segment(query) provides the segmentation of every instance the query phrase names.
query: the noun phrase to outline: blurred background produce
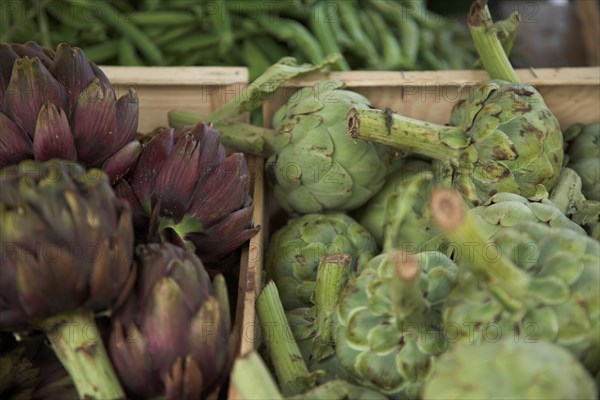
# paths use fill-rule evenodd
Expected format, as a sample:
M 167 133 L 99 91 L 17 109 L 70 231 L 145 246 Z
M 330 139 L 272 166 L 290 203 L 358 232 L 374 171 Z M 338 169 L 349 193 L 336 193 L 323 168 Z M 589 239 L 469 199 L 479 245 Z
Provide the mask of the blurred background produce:
M 471 1 L 457 0 L 268 0 L 264 1 L 222 0 L 138 0 L 134 1 L 114 0 L 6 0 L 0 6 L 0 42 L 23 42 L 34 40 L 47 47 L 54 48 L 62 41 L 83 48 L 88 56 L 98 64 L 111 65 L 174 65 L 249 66 L 251 80 L 283 56 L 294 56 L 301 62 L 317 63 L 328 53 L 340 51 L 345 56 L 335 67 L 340 70 L 416 70 L 471 69 L 475 60 L 475 53 L 466 29 L 465 14 Z M 516 10 L 524 18 L 518 29 L 518 37 L 511 60 L 515 67 L 548 67 L 598 65 L 597 37 L 598 33 L 598 6 L 595 0 L 535 0 L 529 1 L 504 0 L 491 2 L 490 8 L 494 19 L 505 18 Z
M 2 1 L 0 40 L 6 42 L 23 42 L 33 39 L 50 48 L 64 42 L 83 48 L 88 56 L 99 64 L 112 65 L 244 65 L 249 67 L 251 80 L 283 56 L 294 56 L 301 62 L 317 63 L 327 54 L 340 51 L 345 57 L 336 64 L 336 69 L 406 70 L 469 69 L 475 60 L 475 54 L 466 29 L 458 23 L 426 10 L 426 1 L 414 0 L 389 1 L 385 0 L 326 0 L 242 1 L 140 0 L 136 1 L 110 0 L 93 1 L 83 0 L 12 1 Z

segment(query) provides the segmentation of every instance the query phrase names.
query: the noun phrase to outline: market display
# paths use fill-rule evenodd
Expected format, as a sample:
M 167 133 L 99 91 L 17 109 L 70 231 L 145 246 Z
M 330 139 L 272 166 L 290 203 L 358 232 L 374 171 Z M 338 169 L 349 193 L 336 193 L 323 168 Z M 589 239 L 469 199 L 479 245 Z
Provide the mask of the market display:
M 293 0 L 277 2 L 158 0 L 53 1 L 0 3 L 0 350 L 0 397 L 13 400 L 126 399 L 138 400 L 255 399 L 391 400 L 420 399 L 598 399 L 600 387 L 600 123 L 561 126 L 542 90 L 519 79 L 508 58 L 516 38 L 519 13 L 494 23 L 485 0 L 474 1 L 465 27 L 430 12 L 421 0 Z M 121 98 L 99 65 L 175 65 L 248 66 L 251 80 L 226 102 L 220 97 L 205 115 L 181 109 L 160 110 L 169 125 L 141 132 L 145 94 L 129 88 Z M 385 108 L 390 92 L 372 100 L 368 84 L 346 85 L 349 70 L 470 69 L 484 67 L 490 79 L 472 83 L 453 103 L 445 125 L 407 117 L 408 109 Z M 257 124 L 260 111 L 268 120 Z

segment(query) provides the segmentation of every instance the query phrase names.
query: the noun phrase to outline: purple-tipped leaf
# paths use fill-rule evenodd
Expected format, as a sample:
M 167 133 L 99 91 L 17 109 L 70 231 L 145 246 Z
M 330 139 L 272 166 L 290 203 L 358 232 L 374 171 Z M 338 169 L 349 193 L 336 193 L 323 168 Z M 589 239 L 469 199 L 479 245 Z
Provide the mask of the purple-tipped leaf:
M 49 70 L 64 87 L 69 101 L 68 105 L 69 115 L 72 112 L 78 96 L 92 81 L 95 77 L 89 62 L 81 49 L 72 47 L 63 43 L 58 46 L 56 52 L 55 57 Z
M 166 129 L 147 143 L 144 146 L 131 178 L 131 186 L 136 194 L 146 213 L 149 217 L 151 212 L 150 205 L 152 190 L 154 189 L 156 177 L 166 159 L 171 152 L 174 146 L 173 129 Z
M 7 116 L 2 112 L 0 110 L 0 168 L 17 163 L 24 159 L 28 159 L 33 158 L 32 145 L 31 140 L 27 134 Z
M 111 155 L 114 145 L 117 140 L 116 129 L 116 98 L 111 87 L 103 84 L 96 78 L 83 90 L 77 98 L 73 117 L 73 128 L 79 161 L 90 167 L 98 166 Z
M 55 105 L 51 103 L 45 103 L 40 109 L 37 119 L 33 143 L 33 152 L 36 160 L 41 161 L 45 161 L 56 158 L 72 161 L 77 160 L 77 153 L 67 117 L 66 113 L 61 109 L 57 109 Z
M 54 104 L 58 108 L 65 108 L 66 102 L 66 95 L 62 86 L 50 73 L 38 59 L 33 59 L 23 58 L 15 61 L 12 72 L 11 79 L 9 83 L 5 97 L 7 113 L 16 123 L 22 127 L 31 138 L 33 138 L 36 124 L 36 118 L 42 105 L 49 102 Z
M 119 98 L 116 105 L 117 125 L 117 139 L 115 143 L 114 152 L 118 151 L 127 144 L 134 140 L 138 128 L 139 110 L 139 102 L 137 92 L 132 88 L 130 88 L 127 94 Z
M 169 157 L 165 160 L 157 177 L 155 187 L 151 199 L 151 203 L 153 208 L 157 202 L 161 202 L 161 216 L 177 218 L 181 218 L 186 210 L 193 192 L 198 181 L 200 151 L 198 145 L 198 141 L 190 134 L 186 134 L 179 139 Z
M 122 147 L 119 151 L 108 158 L 102 166 L 102 170 L 106 172 L 112 185 L 114 185 L 122 179 L 134 166 L 141 153 L 142 149 L 141 143 L 135 140 Z
M 246 161 L 242 153 L 236 153 L 231 155 L 210 172 L 201 186 L 198 186 L 190 204 L 189 212 L 200 219 L 205 229 L 210 227 L 219 222 L 230 214 L 242 208 L 248 198 L 248 193 L 250 182 L 250 177 Z

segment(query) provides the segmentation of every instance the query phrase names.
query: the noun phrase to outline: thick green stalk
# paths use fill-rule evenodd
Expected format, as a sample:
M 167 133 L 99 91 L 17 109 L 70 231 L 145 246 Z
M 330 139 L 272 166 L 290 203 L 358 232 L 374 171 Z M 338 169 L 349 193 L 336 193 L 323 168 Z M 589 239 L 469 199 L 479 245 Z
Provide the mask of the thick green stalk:
M 392 267 L 394 275 L 392 282 L 392 305 L 394 313 L 400 326 L 404 323 L 409 321 L 417 324 L 421 323 L 427 309 L 427 305 L 421 291 L 419 282 L 421 270 L 420 263 L 416 257 L 406 252 L 395 251 L 389 254 L 389 261 L 393 263 Z
M 221 133 L 221 143 L 225 146 L 231 149 L 265 158 L 270 156 L 273 152 L 273 144 L 275 133 L 273 130 L 240 122 L 216 121 L 212 119 L 210 115 L 206 116 L 182 110 L 174 110 L 169 112 L 168 118 L 170 126 L 178 129 L 187 125 L 194 125 L 200 121 L 213 122 L 214 128 Z
M 432 215 L 437 225 L 445 234 L 457 252 L 457 264 L 465 265 L 479 278 L 509 311 L 523 310 L 525 297 L 530 280 L 527 274 L 514 265 L 510 260 L 500 253 L 501 249 L 496 246 L 491 242 L 487 241 L 480 228 L 467 210 L 462 198 L 459 194 L 447 189 L 438 188 L 434 192 L 431 199 L 431 209 Z
M 335 315 L 337 305 L 342 292 L 348 282 L 351 270 L 351 259 L 350 255 L 342 253 L 334 253 L 321 258 L 318 268 L 316 280 L 315 297 L 315 303 L 317 319 L 317 329 L 312 356 L 318 360 L 334 353 L 333 346 L 333 340 L 336 328 L 334 315 Z
M 399 114 L 388 112 L 388 110 L 368 109 L 351 109 L 347 116 L 347 131 L 349 136 L 356 139 L 375 141 L 412 153 L 418 154 L 442 161 L 457 159 L 462 154 L 460 150 L 452 148 L 441 140 L 441 136 L 457 130 L 457 128 L 422 121 L 406 117 Z
M 493 27 L 491 15 L 487 6 L 487 0 L 475 0 L 469 12 L 468 19 L 468 23 L 472 38 L 480 57 L 481 62 L 492 79 L 498 79 L 517 83 L 521 81 L 514 70 L 510 62 L 503 46 L 497 35 L 497 31 Z
M 107 354 L 91 311 L 80 310 L 70 313 L 63 314 L 44 320 L 41 325 L 50 341 L 55 353 L 71 377 L 81 399 L 124 399 L 125 396 L 113 367 Z
M 433 173 L 429 171 L 424 171 L 410 178 L 410 182 L 406 186 L 402 193 L 397 196 L 394 203 L 389 205 L 390 209 L 386 209 L 385 214 L 389 217 L 389 222 L 385 225 L 384 234 L 383 252 L 388 253 L 395 249 L 400 241 L 398 237 L 398 234 L 408 214 L 413 212 L 414 203 L 421 186 L 426 181 L 433 179 Z
M 263 290 L 257 300 L 256 307 L 265 341 L 283 394 L 287 396 L 303 393 L 315 385 L 315 381 L 309 371 L 291 331 L 283 309 L 277 288 L 274 282 L 270 282 Z

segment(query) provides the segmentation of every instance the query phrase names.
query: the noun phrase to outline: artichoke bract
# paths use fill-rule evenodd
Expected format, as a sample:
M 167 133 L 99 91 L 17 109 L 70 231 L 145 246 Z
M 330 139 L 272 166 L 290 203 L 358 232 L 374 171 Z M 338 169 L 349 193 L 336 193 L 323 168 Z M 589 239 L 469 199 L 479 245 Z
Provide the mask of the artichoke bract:
M 590 125 L 576 124 L 569 127 L 565 132 L 565 138 L 568 142 L 567 152 L 569 159 L 567 166 L 571 168 L 577 172 L 581 178 L 582 182 L 582 192 L 588 200 L 600 201 L 600 123 L 588 124 Z
M 44 163 L 28 160 L 0 170 L 0 239 L 0 330 L 20 330 L 34 328 L 43 328 L 60 360 L 73 378 L 80 396 L 90 396 L 94 398 L 122 398 L 123 394 L 98 335 L 94 335 L 95 323 L 93 317 L 94 312 L 109 312 L 117 308 L 130 292 L 137 273 L 132 261 L 134 236 L 129 205 L 115 195 L 106 174 L 96 169 L 86 170 L 78 164 L 60 160 L 51 160 Z
M 170 400 L 205 398 L 218 389 L 229 370 L 231 362 L 230 339 L 230 318 L 225 282 L 222 276 L 218 274 L 213 285 L 201 261 L 192 253 L 172 244 L 153 244 L 137 246 L 136 259 L 139 265 L 140 274 L 133 292 L 125 304 L 114 316 L 109 348 L 112 360 L 125 388 L 131 394 L 144 398 L 163 396 Z
M 522 83 L 513 83 L 500 80 L 492 80 L 479 83 L 470 91 L 468 97 L 459 101 L 452 110 L 450 125 L 439 125 L 413 119 L 397 114 L 390 115 L 384 110 L 354 108 L 348 113 L 347 120 L 348 133 L 351 137 L 383 143 L 405 151 L 438 160 L 452 166 L 453 172 L 451 185 L 470 203 L 476 205 L 480 204 L 496 193 L 507 192 L 519 194 L 525 197 L 534 197 L 538 185 L 544 185 L 548 191 L 558 182 L 564 156 L 562 134 L 557 120 L 545 103 L 543 98 L 533 86 Z
M 336 351 L 339 362 L 358 384 L 377 389 L 392 399 L 417 398 L 434 357 L 446 350 L 448 344 L 441 329 L 442 307 L 446 298 L 454 286 L 457 268 L 451 260 L 440 252 L 425 252 L 414 255 L 397 251 L 392 251 L 373 258 L 360 275 L 349 283 L 338 304 L 337 315 L 339 324 L 336 328 Z
M 425 385 L 422 398 L 426 400 L 501 399 L 521 399 L 525 400 L 542 399 L 582 399 L 591 400 L 597 398 L 596 387 L 592 378 L 589 374 L 573 356 L 559 346 L 543 341 L 532 343 L 504 341 L 493 343 L 486 343 L 477 345 L 469 344 L 456 345 L 437 360 Z
M 55 51 L 40 47 L 35 41 L 24 44 L 0 44 L 0 168 L 28 159 L 45 161 L 56 158 L 79 162 L 89 168 L 94 167 L 102 168 L 109 176 L 111 183 L 116 183 L 131 169 L 140 153 L 141 145 L 135 138 L 138 122 L 138 97 L 133 87 L 118 100 L 108 78 L 94 63 L 88 60 L 81 49 L 60 44 Z
M 569 229 L 582 234 L 586 233 L 584 229 L 564 215 L 560 209 L 556 206 L 549 199 L 544 197 L 527 199 L 522 196 L 512 193 L 499 193 L 493 196 L 480 206 L 470 209 L 469 212 L 485 234 L 487 239 L 491 239 L 501 232 L 506 228 L 526 222 L 538 223 L 546 225 L 553 228 L 562 228 Z
M 395 172 L 390 175 L 382 189 L 362 207 L 356 213 L 357 221 L 363 225 L 374 237 L 380 247 L 384 246 L 386 231 L 391 225 L 398 204 L 406 205 L 410 203 L 410 208 L 405 214 L 393 233 L 394 239 L 397 243 L 393 243 L 394 247 L 404 251 L 415 252 L 427 250 L 437 250 L 437 243 L 433 240 L 438 234 L 437 230 L 430 217 L 428 203 L 434 183 L 434 167 L 428 162 L 420 160 L 407 160 Z
M 352 210 L 362 205 L 380 190 L 391 170 L 394 154 L 393 150 L 382 145 L 364 142 L 355 142 L 347 137 L 343 120 L 351 108 L 367 109 L 371 108 L 370 101 L 360 94 L 344 90 L 342 82 L 324 81 L 300 90 L 274 115 L 273 126 L 275 130 L 274 153 L 266 162 L 267 173 L 275 195 L 282 207 L 287 211 L 293 211 L 302 214 Z
M 359 272 L 377 252 L 377 246 L 371 234 L 353 219 L 345 214 L 335 213 L 331 214 L 310 214 L 292 219 L 287 224 L 272 235 L 267 252 L 266 267 L 269 278 L 273 280 L 278 288 L 284 309 L 289 310 L 312 305 L 310 299 L 314 292 L 318 266 L 322 257 L 333 253 L 344 253 L 352 257 L 351 268 L 353 273 Z
M 570 351 L 593 373 L 597 373 L 600 365 L 600 250 L 600 243 L 583 234 L 564 228 L 553 228 L 537 223 L 523 223 L 504 229 L 489 242 L 471 214 L 467 213 L 459 195 L 450 191 L 438 190 L 432 199 L 432 212 L 440 227 L 457 248 L 456 260 L 459 267 L 459 282 L 447 300 L 444 315 L 445 324 L 452 325 L 453 329 L 448 334 L 456 341 L 481 342 L 502 340 L 545 341 L 554 342 Z
M 132 207 L 135 225 L 140 237 L 147 242 L 167 241 L 195 251 L 210 271 L 226 271 L 238 260 L 238 249 L 260 229 L 252 226 L 253 201 L 249 193 L 250 185 L 250 175 L 244 155 L 240 153 L 227 154 L 220 140 L 220 133 L 209 124 L 198 123 L 178 130 L 168 129 L 161 130 L 145 144 L 137 165 L 127 179 L 120 181 L 115 190 L 119 196 L 128 200 Z

